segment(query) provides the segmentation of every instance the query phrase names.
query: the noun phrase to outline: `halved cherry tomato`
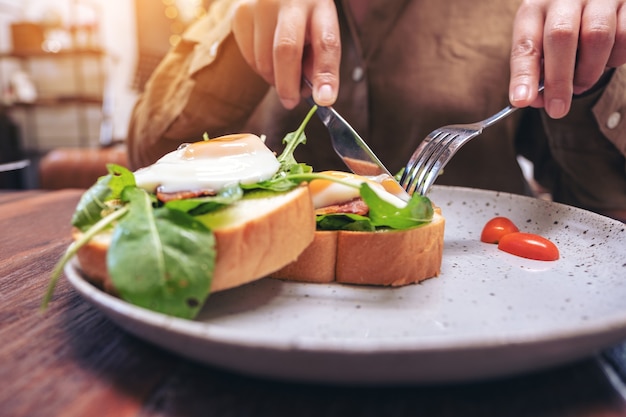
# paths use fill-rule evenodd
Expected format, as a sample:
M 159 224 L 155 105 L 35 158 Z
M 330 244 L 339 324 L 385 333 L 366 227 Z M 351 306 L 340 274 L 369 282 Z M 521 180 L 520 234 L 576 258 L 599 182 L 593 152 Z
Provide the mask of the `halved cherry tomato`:
M 519 230 L 515 224 L 512 221 L 505 217 L 495 217 L 487 222 L 482 231 L 480 241 L 487 243 L 498 243 L 503 236 L 510 233 L 519 232 Z
M 498 245 L 498 249 L 505 251 L 514 255 L 530 259 L 545 261 L 551 261 L 558 260 L 560 256 L 557 246 L 551 241 L 541 236 L 535 234 L 520 232 L 514 232 L 502 236 Z

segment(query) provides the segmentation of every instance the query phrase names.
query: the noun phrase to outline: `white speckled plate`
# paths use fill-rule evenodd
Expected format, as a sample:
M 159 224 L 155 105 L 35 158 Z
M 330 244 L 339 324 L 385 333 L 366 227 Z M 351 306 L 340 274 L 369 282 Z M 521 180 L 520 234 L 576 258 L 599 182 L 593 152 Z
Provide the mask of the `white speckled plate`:
M 179 354 L 209 364 L 253 375 L 293 380 L 350 383 L 448 382 L 489 378 L 545 368 L 585 357 L 626 338 L 626 225 L 580 209 L 524 197 L 487 191 L 437 186 L 430 196 L 442 209 L 447 220 L 442 275 L 421 284 L 399 288 L 381 288 L 284 282 L 268 279 L 212 296 L 196 321 L 181 320 L 137 308 L 98 290 L 83 280 L 75 265 L 69 264 L 65 272 L 76 290 L 129 332 Z M 481 229 L 488 220 L 497 215 L 509 216 L 523 231 L 541 234 L 553 240 L 561 250 L 561 259 L 555 262 L 542 262 L 518 258 L 479 241 Z M 392 253 L 380 253 L 392 262 L 399 262 Z

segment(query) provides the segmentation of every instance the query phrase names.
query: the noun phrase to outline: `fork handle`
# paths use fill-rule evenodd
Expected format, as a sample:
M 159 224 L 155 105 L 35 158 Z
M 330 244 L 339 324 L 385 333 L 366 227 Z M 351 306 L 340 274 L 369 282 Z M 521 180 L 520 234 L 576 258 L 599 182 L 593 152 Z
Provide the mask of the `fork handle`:
M 511 114 L 519 108 L 509 105 L 497 113 L 488 118 L 481 122 L 482 128 L 486 128 L 503 119 Z M 540 93 L 545 89 L 542 81 L 538 87 L 538 92 Z
M 486 128 L 505 118 L 517 110 L 519 108 L 509 105 L 495 114 L 484 120 L 480 123 L 482 128 Z

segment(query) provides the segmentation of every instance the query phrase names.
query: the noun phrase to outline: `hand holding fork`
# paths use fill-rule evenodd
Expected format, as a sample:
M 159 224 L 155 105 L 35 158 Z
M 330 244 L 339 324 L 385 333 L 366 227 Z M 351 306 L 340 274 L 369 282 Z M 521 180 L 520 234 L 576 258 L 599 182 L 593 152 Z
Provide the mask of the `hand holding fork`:
M 432 131 L 418 147 L 411 157 L 403 173 L 400 183 L 405 190 L 411 195 L 416 192 L 422 195 L 427 194 L 430 188 L 443 168 L 447 164 L 463 145 L 481 134 L 484 129 L 505 118 L 517 110 L 515 106 L 509 105 L 497 113 L 486 119 L 476 123 L 445 126 Z M 541 93 L 544 88 L 542 83 L 538 89 Z

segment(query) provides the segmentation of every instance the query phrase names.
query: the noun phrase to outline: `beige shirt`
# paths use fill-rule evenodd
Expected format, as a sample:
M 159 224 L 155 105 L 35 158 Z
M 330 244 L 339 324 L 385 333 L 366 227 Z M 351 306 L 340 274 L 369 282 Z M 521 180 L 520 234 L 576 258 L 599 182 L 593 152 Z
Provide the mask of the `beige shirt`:
M 479 121 L 508 105 L 509 61 L 513 19 L 521 0 L 370 0 L 370 10 L 357 31 L 346 0 L 338 0 L 342 37 L 341 86 L 336 108 L 358 131 L 393 173 L 402 168 L 420 141 L 432 130 L 443 125 Z M 542 110 L 524 109 L 490 128 L 463 148 L 447 166 L 437 183 L 523 193 L 528 191 L 515 157 L 521 152 L 534 162 L 536 179 L 551 190 L 556 200 L 597 211 L 626 210 L 626 68 L 618 68 L 606 85 L 575 99 L 571 113 L 562 120 L 550 120 Z M 282 107 L 274 91 L 247 66 L 239 52 L 231 32 L 230 17 L 237 1 L 217 0 L 206 17 L 189 29 L 183 40 L 162 62 L 149 82 L 133 113 L 129 135 L 130 158 L 135 168 L 151 163 L 183 142 L 200 140 L 205 131 L 211 137 L 243 131 L 267 135 L 270 148 L 280 153 L 284 135 L 298 127 L 309 107 L 304 103 L 290 112 Z M 296 154 L 298 160 L 309 163 L 316 170 L 345 168 L 332 150 L 325 129 L 317 119 L 313 119 L 306 132 L 308 141 Z

